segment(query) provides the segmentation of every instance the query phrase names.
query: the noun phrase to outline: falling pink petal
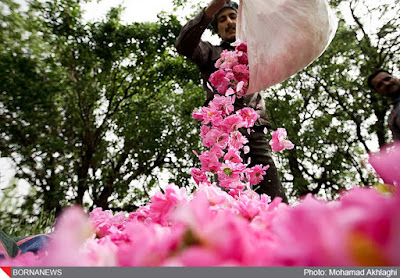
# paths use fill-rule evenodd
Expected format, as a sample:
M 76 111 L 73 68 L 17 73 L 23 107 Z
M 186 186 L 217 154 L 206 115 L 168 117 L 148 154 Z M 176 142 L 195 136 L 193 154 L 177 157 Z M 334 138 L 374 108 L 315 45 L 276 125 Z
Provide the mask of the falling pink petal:
M 381 149 L 380 153 L 370 154 L 369 161 L 372 166 L 373 166 L 375 170 L 386 184 L 399 185 L 400 183 L 400 143 L 395 143 Z

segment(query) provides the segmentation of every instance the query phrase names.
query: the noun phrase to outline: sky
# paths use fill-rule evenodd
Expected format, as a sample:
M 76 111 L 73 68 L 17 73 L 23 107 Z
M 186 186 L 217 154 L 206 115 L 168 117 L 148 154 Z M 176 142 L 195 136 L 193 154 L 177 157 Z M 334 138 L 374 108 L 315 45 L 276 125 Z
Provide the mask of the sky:
M 95 0 L 83 5 L 84 14 L 83 15 L 86 20 L 91 21 L 96 21 L 102 19 L 110 8 L 120 5 L 125 8 L 122 14 L 122 22 L 129 24 L 135 22 L 153 22 L 157 20 L 157 15 L 162 11 L 169 13 L 173 11 L 174 6 L 172 0 L 152 0 L 148 1 L 138 0 L 101 0 L 99 3 Z M 186 23 L 184 18 L 191 15 L 194 11 L 189 3 L 183 8 L 179 8 L 174 14 L 179 16 L 182 24 Z M 212 35 L 211 31 L 206 30 L 204 34 L 203 39 L 207 40 L 214 44 L 219 44 L 219 39 L 216 35 Z M 205 7 L 206 7 L 210 0 L 188 0 L 192 3 L 198 3 Z M 239 0 L 235 1 L 239 3 Z
M 120 3 L 125 9 L 122 15 L 122 20 L 126 23 L 152 21 L 157 21 L 157 14 L 161 12 L 161 11 L 172 12 L 174 7 L 172 0 L 152 0 L 148 1 L 138 0 L 102 0 L 98 4 L 96 0 L 82 6 L 85 10 L 84 17 L 89 20 L 98 19 L 105 15 L 107 11 L 112 7 L 118 6 Z M 191 11 L 189 4 L 184 10 L 180 10 L 178 14 L 184 15 L 188 15 Z M 195 1 L 190 1 L 193 2 L 205 4 L 202 6 L 206 6 L 209 0 L 199 0 Z
M 128 23 L 137 22 L 152 21 L 156 21 L 157 17 L 157 14 L 163 10 L 167 12 L 171 12 L 173 8 L 172 0 L 152 0 L 148 1 L 138 0 L 103 0 L 98 4 L 97 1 L 93 1 L 83 6 L 84 10 L 85 10 L 84 17 L 91 21 L 92 20 L 100 19 L 112 7 L 118 6 L 120 3 L 123 7 L 127 7 L 123 14 L 123 18 L 124 22 Z

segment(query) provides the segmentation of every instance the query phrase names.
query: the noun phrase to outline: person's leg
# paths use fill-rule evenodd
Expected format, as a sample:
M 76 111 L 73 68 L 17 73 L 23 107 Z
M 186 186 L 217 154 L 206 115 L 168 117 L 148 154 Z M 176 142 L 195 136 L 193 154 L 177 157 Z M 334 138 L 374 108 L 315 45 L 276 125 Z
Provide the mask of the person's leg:
M 288 203 L 288 200 L 283 187 L 281 183 L 279 175 L 276 167 L 270 152 L 270 148 L 267 142 L 266 136 L 263 131 L 263 127 L 253 127 L 254 132 L 249 135 L 246 130 L 240 129 L 241 133 L 246 136 L 249 141 L 248 145 L 250 149 L 249 153 L 243 155 L 244 160 L 245 164 L 250 156 L 251 161 L 249 167 L 256 166 L 254 165 L 260 164 L 264 166 L 269 165 L 269 169 L 267 170 L 263 180 L 259 184 L 254 186 L 256 192 L 260 194 L 267 194 L 273 199 L 276 197 L 281 197 L 283 202 Z

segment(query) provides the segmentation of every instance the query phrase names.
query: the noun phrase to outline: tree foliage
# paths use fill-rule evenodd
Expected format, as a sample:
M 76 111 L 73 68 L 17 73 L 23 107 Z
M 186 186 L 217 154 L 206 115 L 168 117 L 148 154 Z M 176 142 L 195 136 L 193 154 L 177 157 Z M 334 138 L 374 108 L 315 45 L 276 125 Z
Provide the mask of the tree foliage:
M 157 22 L 122 24 L 120 17 L 122 8 L 112 8 L 103 20 L 96 22 L 85 22 L 82 17 L 81 2 L 77 0 L 32 1 L 25 12 L 12 0 L 1 2 L 0 57 L 0 156 L 12 158 L 17 168 L 16 178 L 27 180 L 31 187 L 31 193 L 25 196 L 20 208 L 33 216 L 41 210 L 48 212 L 55 210 L 57 214 L 64 206 L 74 203 L 113 209 L 131 210 L 148 200 L 149 192 L 159 185 L 158 181 L 163 170 L 168 170 L 171 180 L 182 186 L 189 185 L 189 170 L 194 162 L 192 150 L 198 148 L 197 124 L 191 118 L 192 109 L 201 104 L 203 96 L 199 85 L 199 75 L 194 66 L 177 54 L 173 45 L 181 27 L 177 17 L 160 14 Z M 90 204 L 84 204 L 86 200 L 91 200 Z

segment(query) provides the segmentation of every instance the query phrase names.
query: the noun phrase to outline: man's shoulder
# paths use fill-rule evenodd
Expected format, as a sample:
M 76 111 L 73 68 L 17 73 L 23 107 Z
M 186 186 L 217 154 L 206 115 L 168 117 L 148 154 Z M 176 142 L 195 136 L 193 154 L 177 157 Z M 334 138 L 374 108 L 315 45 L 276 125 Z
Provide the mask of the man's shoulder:
M 231 51 L 232 51 L 236 48 L 230 44 L 232 43 L 230 43 L 226 41 L 222 41 L 219 46 L 220 47 L 225 50 L 225 49 Z
M 222 45 L 217 45 L 212 42 L 211 42 L 207 40 L 201 40 L 199 44 L 200 48 L 205 49 L 203 50 L 207 49 L 210 52 L 219 56 L 220 55 L 222 51 L 226 49 L 227 48 Z

